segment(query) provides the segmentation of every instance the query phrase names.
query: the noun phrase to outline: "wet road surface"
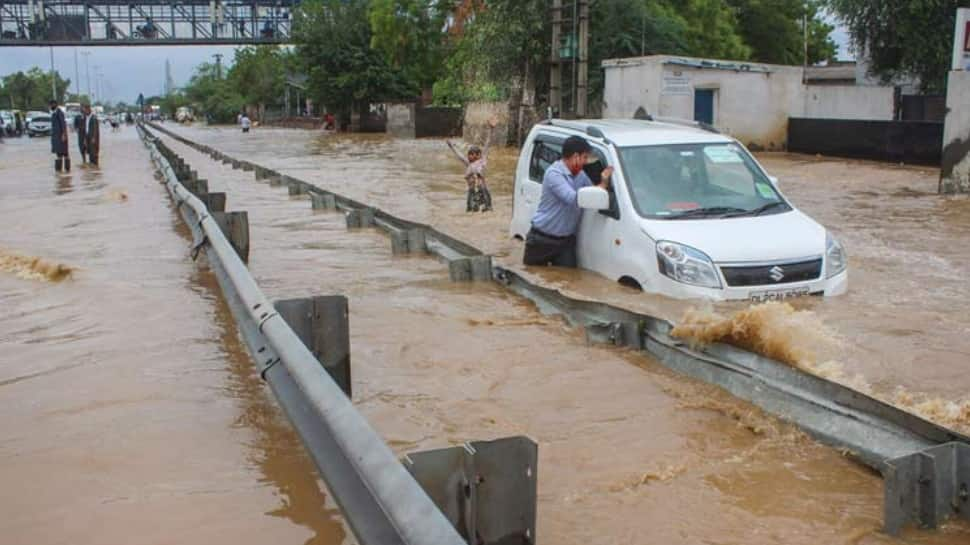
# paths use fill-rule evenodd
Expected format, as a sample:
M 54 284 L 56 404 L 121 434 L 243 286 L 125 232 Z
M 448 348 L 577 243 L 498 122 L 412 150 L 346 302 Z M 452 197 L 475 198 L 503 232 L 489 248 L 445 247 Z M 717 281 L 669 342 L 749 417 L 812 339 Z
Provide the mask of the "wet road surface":
M 970 375 L 964 372 L 970 349 L 970 292 L 964 288 L 970 269 L 970 198 L 935 196 L 939 173 L 933 169 L 769 152 L 758 156 L 768 171 L 781 179 L 781 187 L 794 204 L 831 230 L 846 245 L 850 258 L 850 291 L 839 298 L 805 298 L 791 303 L 797 313 L 783 308 L 766 313 L 758 326 L 769 341 L 802 356 L 806 366 L 946 424 L 970 431 Z M 495 213 L 465 214 L 460 166 L 440 139 L 400 140 L 380 135 L 341 135 L 329 138 L 311 131 L 263 128 L 244 137 L 228 128 L 179 128 L 184 135 L 227 152 L 375 205 L 404 218 L 435 225 L 518 268 L 523 244 L 508 238 L 512 185 L 517 149 L 496 149 L 490 159 L 488 180 L 495 200 Z M 691 308 L 727 317 L 749 306 L 745 303 L 710 304 L 677 300 L 627 290 L 596 274 L 581 271 L 533 269 L 528 273 L 547 284 L 580 297 L 602 300 L 679 322 Z
M 581 334 L 496 286 L 452 284 L 443 265 L 425 257 L 392 257 L 388 238 L 375 230 L 347 231 L 340 214 L 311 211 L 308 203 L 169 140 L 215 191 L 227 190 L 230 209 L 250 211 L 252 272 L 271 299 L 341 292 L 350 298 L 355 403 L 398 453 L 523 433 L 540 443 L 538 543 L 925 543 L 954 545 L 970 541 L 970 527 L 954 523 L 937 532 L 910 532 L 900 541 L 881 536 L 882 483 L 878 476 L 716 389 L 678 377 L 639 354 L 584 344 Z M 76 268 L 69 278 L 54 282 L 0 269 L 0 297 L 7 305 L 0 334 L 0 405 L 6 416 L 0 432 L 1 535 L 15 543 L 342 543 L 346 532 L 302 449 L 245 354 L 212 277 L 188 258 L 189 241 L 162 188 L 152 177 L 148 156 L 130 130 L 106 138 L 102 169 L 54 177 L 45 142 L 22 140 L 0 149 L 0 207 L 15 228 L 3 231 L 0 249 Z M 493 160 L 491 181 L 499 212 L 465 216 L 460 171 L 440 141 L 393 141 L 380 137 L 318 138 L 310 132 L 261 129 L 244 141 L 235 131 L 189 129 L 185 132 L 228 152 L 376 204 L 411 220 L 427 221 L 514 262 L 519 247 L 506 239 L 510 184 L 513 153 L 501 150 Z M 545 280 L 572 290 L 678 314 L 683 304 L 635 293 L 587 273 L 544 271 Z
M 696 542 L 741 543 L 892 543 L 875 530 L 881 522 L 881 481 L 878 476 L 713 388 L 682 379 L 643 357 L 625 351 L 586 346 L 580 334 L 494 285 L 452 285 L 443 266 L 429 258 L 391 256 L 388 237 L 375 230 L 347 231 L 341 214 L 311 211 L 307 200 L 255 181 L 252 173 L 236 171 L 172 140 L 167 142 L 209 181 L 211 191 L 227 190 L 230 208 L 249 210 L 252 242 L 250 267 L 262 287 L 273 298 L 340 292 L 350 297 L 356 403 L 398 452 L 520 433 L 534 437 L 540 444 L 540 503 L 539 540 L 560 543 Z M 406 218 L 433 222 L 489 251 L 504 243 L 511 257 L 516 250 L 496 227 L 503 217 L 460 212 L 461 191 L 440 171 L 437 179 L 409 170 L 435 161 L 441 141 L 392 141 L 381 137 L 338 137 L 333 141 L 307 139 L 306 150 L 344 149 L 335 156 L 298 156 L 279 142 L 304 138 L 310 133 L 267 129 L 256 141 L 215 130 L 209 143 L 230 153 L 307 180 L 384 207 Z M 955 523 L 939 533 L 912 533 L 907 542 L 957 543 L 970 536 L 966 527 Z M 639 296 L 610 284 L 609 288 L 626 299 Z M 595 275 L 579 275 L 584 282 L 595 283 Z M 446 162 L 447 176 L 461 173 Z M 499 165 L 512 159 L 500 154 Z
M 3 415 L 0 438 L 0 544 L 95 544 L 118 543 L 184 544 L 301 542 L 339 543 L 344 533 L 333 506 L 322 493 L 300 443 L 278 412 L 239 342 L 214 280 L 188 259 L 188 237 L 151 170 L 149 157 L 131 127 L 120 133 L 104 132 L 101 170 L 75 168 L 69 176 L 55 176 L 46 139 L 8 140 L 0 146 L 0 210 L 7 224 L 0 236 L 0 257 L 32 256 L 75 269 L 70 277 L 55 283 L 29 269 L 30 260 L 0 270 L 0 299 L 5 307 L 0 322 L 0 411 Z

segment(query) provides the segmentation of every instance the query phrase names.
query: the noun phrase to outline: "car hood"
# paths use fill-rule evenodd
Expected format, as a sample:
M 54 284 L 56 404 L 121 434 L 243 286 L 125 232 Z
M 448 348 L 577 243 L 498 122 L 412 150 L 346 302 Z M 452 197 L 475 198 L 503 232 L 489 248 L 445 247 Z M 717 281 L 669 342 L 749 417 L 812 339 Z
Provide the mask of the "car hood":
M 655 241 L 665 240 L 690 246 L 705 253 L 715 262 L 759 262 L 802 258 L 824 255 L 826 240 L 826 229 L 797 209 L 783 213 L 760 216 L 715 219 L 671 220 L 641 219 L 641 229 Z

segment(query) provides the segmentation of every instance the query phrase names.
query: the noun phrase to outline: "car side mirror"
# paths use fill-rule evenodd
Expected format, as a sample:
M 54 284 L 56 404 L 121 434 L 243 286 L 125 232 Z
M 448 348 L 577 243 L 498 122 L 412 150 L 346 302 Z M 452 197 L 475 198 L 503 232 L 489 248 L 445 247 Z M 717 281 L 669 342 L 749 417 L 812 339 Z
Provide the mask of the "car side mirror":
M 773 176 L 769 175 L 768 178 L 771 183 L 778 188 L 779 184 L 779 180 L 777 176 Z
M 609 195 L 605 189 L 598 187 L 585 187 L 578 190 L 577 198 L 579 207 L 583 209 L 602 210 L 608 209 L 610 204 Z

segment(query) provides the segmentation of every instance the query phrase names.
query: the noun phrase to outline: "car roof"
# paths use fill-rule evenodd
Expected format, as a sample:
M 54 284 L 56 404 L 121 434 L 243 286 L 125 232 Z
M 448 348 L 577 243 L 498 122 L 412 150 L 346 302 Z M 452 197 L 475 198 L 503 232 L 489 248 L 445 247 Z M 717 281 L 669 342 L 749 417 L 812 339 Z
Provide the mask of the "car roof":
M 576 133 L 589 138 L 607 139 L 619 147 L 693 143 L 711 143 L 734 142 L 732 138 L 721 134 L 709 127 L 685 120 L 592 119 L 572 120 L 550 119 L 542 123 L 539 127 L 556 130 L 561 129 L 568 133 Z

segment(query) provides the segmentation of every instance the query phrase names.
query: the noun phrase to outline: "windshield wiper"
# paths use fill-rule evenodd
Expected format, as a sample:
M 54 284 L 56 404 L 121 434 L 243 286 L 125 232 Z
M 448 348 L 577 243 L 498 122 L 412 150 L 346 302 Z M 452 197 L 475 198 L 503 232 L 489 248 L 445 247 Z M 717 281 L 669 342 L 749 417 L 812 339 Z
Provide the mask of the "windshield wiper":
M 758 216 L 777 207 L 781 207 L 790 208 L 786 202 L 782 201 L 774 201 L 776 202 L 771 202 L 754 209 L 735 213 L 728 214 L 726 217 L 755 216 Z
M 704 207 L 691 209 L 667 218 L 672 220 L 681 219 L 703 217 L 723 217 L 728 214 L 743 213 L 748 211 L 740 208 L 732 207 L 718 206 L 716 207 Z

